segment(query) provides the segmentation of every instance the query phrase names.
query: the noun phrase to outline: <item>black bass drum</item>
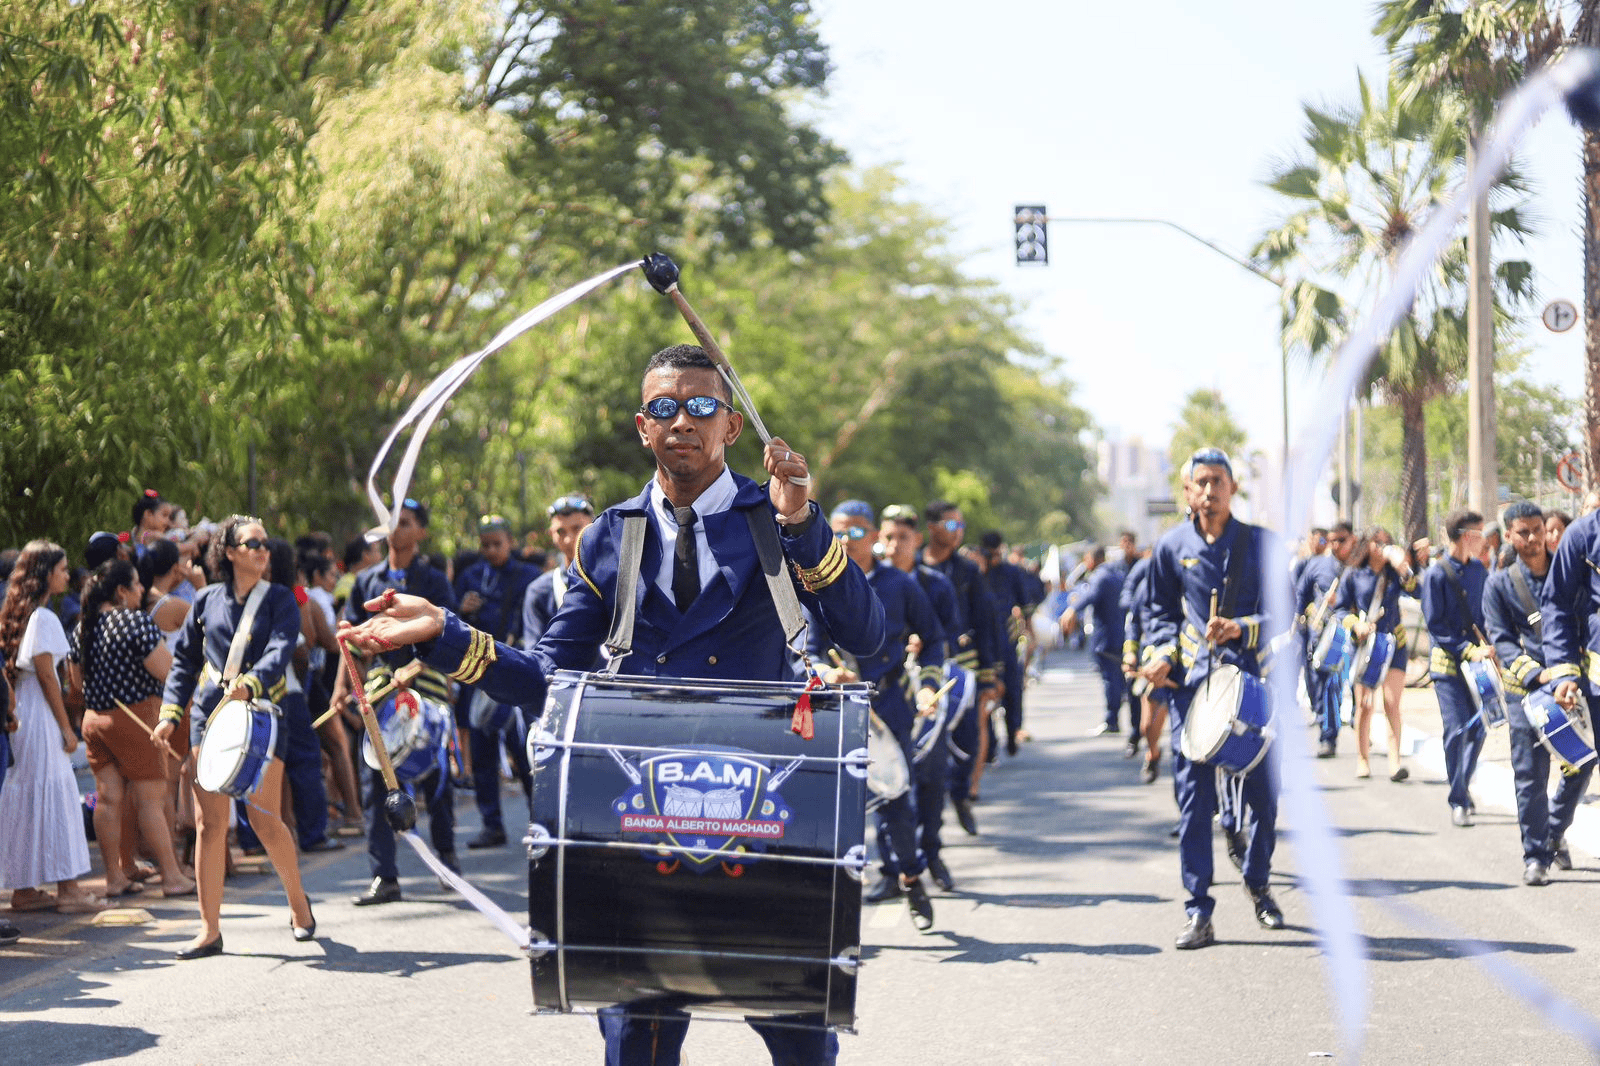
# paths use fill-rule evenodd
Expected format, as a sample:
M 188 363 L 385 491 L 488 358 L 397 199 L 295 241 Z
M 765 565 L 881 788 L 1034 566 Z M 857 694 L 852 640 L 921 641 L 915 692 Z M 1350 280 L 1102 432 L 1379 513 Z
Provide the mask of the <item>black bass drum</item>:
M 811 691 L 815 738 L 805 742 L 788 728 L 803 685 L 616 676 L 562 671 L 551 677 L 545 711 L 527 740 L 534 790 L 528 844 L 533 1000 L 542 1013 L 624 1004 L 639 1013 L 672 1009 L 794 1021 L 797 1015 L 819 1016 L 828 1028 L 853 1032 L 860 942 L 869 686 L 854 684 Z

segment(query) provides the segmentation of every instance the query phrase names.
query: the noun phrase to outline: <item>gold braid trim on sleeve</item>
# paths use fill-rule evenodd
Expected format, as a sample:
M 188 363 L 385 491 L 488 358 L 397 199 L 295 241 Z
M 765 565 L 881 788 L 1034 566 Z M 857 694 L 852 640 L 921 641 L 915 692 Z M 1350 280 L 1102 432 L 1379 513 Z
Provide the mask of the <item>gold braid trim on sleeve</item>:
M 848 558 L 838 540 L 834 539 L 821 561 L 815 567 L 805 568 L 792 564 L 805 590 L 814 593 L 835 582 L 843 574 L 848 563 Z

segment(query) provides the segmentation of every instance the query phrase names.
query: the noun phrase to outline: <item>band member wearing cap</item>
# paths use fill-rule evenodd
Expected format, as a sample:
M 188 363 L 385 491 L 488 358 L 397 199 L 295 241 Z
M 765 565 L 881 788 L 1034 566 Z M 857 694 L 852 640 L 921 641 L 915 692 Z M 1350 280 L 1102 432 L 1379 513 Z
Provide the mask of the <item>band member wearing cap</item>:
M 932 607 L 946 640 L 940 678 L 941 685 L 960 676 L 944 701 L 950 715 L 957 714 L 963 704 L 973 704 L 975 694 L 957 691 L 972 677 L 949 657 L 954 646 L 951 636 L 961 630 L 954 585 L 942 573 L 915 560 L 922 541 L 918 512 L 908 505 L 892 505 L 882 510 L 879 536 L 888 563 L 913 576 Z M 937 722 L 937 714 L 918 723 L 912 769 L 914 785 L 914 808 L 919 844 L 930 876 L 942 891 L 954 891 L 953 876 L 942 859 L 942 819 L 948 776 L 948 717 L 932 727 L 924 723 Z M 918 643 L 907 651 L 921 662 L 922 647 Z
M 359 573 L 344 612 L 344 620 L 355 625 L 369 618 L 369 603 L 383 597 L 387 590 L 407 593 L 440 608 L 453 608 L 456 602 L 448 580 L 418 552 L 427 535 L 430 512 L 426 504 L 407 497 L 398 513 L 395 529 L 388 535 L 388 557 Z M 381 772 L 369 766 L 364 799 L 369 864 L 373 880 L 365 891 L 351 900 L 358 907 L 398 902 L 402 897 L 396 855 L 396 838 L 382 811 L 387 791 Z M 441 765 L 417 778 L 410 786 L 427 807 L 432 848 L 448 868 L 458 868 L 455 852 L 453 788 L 448 767 L 441 752 Z M 416 658 L 410 648 L 376 649 L 365 646 L 379 653 L 366 672 L 365 687 L 370 694 L 393 680 L 395 670 Z M 450 708 L 449 680 L 437 669 L 424 669 L 410 685 L 417 696 L 445 708 Z M 346 670 L 339 670 L 331 703 L 342 708 L 350 704 L 351 680 Z
M 1301 631 L 1304 653 L 1302 664 L 1308 696 L 1320 727 L 1318 758 L 1332 758 L 1335 754 L 1340 725 L 1340 712 L 1344 687 L 1342 673 L 1316 670 L 1312 664 L 1312 657 L 1334 615 L 1340 580 L 1350 566 L 1355 537 L 1350 522 L 1340 521 L 1322 535 L 1328 549 L 1301 561 L 1295 586 L 1296 621 Z
M 1162 735 L 1166 722 L 1171 689 L 1154 687 L 1138 676 L 1140 662 L 1148 643 L 1144 638 L 1143 618 L 1148 597 L 1150 553 L 1139 554 L 1135 549 L 1132 563 L 1125 578 L 1118 605 L 1123 615 L 1122 671 L 1132 699 L 1137 700 L 1140 707 L 1139 731 L 1144 739 L 1146 753 L 1141 770 L 1141 782 L 1153 784 L 1158 778 Z
M 1030 738 L 1023 728 L 1024 671 L 1019 646 L 1026 631 L 1026 619 L 1038 602 L 1030 599 L 1029 585 L 1022 568 L 1004 559 L 1004 540 L 998 531 L 988 531 L 980 539 L 984 579 L 993 600 L 1000 637 L 1003 688 L 1001 699 L 1006 729 L 1006 747 L 1008 755 L 1017 756 L 1020 742 Z M 990 746 L 988 761 L 993 761 L 994 724 L 989 720 Z
M 1487 635 L 1494 642 L 1507 695 L 1506 709 L 1519 825 L 1521 831 L 1525 884 L 1538 887 L 1548 883 L 1551 864 L 1571 870 L 1571 859 L 1562 839 L 1572 822 L 1593 771 L 1593 762 L 1570 774 L 1563 774 L 1553 796 L 1550 792 L 1550 755 L 1527 717 L 1524 698 L 1552 680 L 1555 673 L 1543 666 L 1546 580 L 1551 568 L 1542 512 L 1535 503 L 1523 501 L 1508 506 L 1503 515 L 1504 534 L 1518 557 L 1511 565 L 1491 573 L 1486 582 L 1483 603 Z
M 955 587 L 958 631 L 948 639 L 956 663 L 976 673 L 979 689 L 975 710 L 950 725 L 951 763 L 949 777 L 949 794 L 960 825 L 971 836 L 979 832 L 972 807 L 977 798 L 975 783 L 986 751 L 987 729 L 983 727 L 1000 698 L 1003 630 L 998 627 L 992 599 L 979 566 L 959 553 L 966 525 L 960 508 L 946 501 L 934 500 L 924 508 L 928 538 L 917 561 L 943 574 Z
M 1419 584 L 1408 564 L 1406 552 L 1395 545 L 1388 531 L 1376 527 L 1366 531 L 1351 558 L 1352 563 L 1340 580 L 1334 614 L 1337 624 L 1347 627 L 1357 648 L 1376 635 L 1391 635 L 1393 648 L 1378 685 L 1389 730 L 1388 763 L 1390 781 L 1401 782 L 1409 776 L 1409 770 L 1402 764 L 1400 748 L 1402 723 L 1400 705 L 1408 659 L 1405 628 L 1401 625 L 1401 594 L 1415 595 Z M 1354 678 L 1355 722 L 1358 754 L 1356 777 L 1369 778 L 1370 731 L 1375 691 Z
M 481 517 L 478 527 L 481 558 L 456 576 L 453 591 L 458 601 L 460 614 L 478 629 L 506 643 L 516 642 L 522 618 L 522 607 L 528 587 L 538 574 L 534 567 L 512 556 L 512 535 L 509 521 L 501 515 L 492 514 Z M 456 698 L 456 724 L 468 729 L 470 762 L 476 804 L 481 820 L 481 831 L 466 842 L 473 849 L 502 846 L 506 841 L 500 793 L 500 748 L 504 747 L 525 795 L 531 793 L 526 754 L 515 729 L 499 729 L 471 723 L 471 709 L 478 692 L 472 685 L 460 685 Z
M 374 648 L 421 643 L 425 660 L 464 682 L 479 684 L 495 698 L 525 706 L 543 704 L 547 677 L 559 669 L 586 670 L 592 665 L 612 623 L 625 517 L 645 516 L 639 605 L 626 672 L 663 677 L 791 681 L 792 658 L 759 560 L 748 513 L 777 522 L 776 539 L 793 572 L 800 601 L 852 655 L 871 656 L 885 643 L 884 611 L 859 568 L 853 567 L 798 480 L 809 476 L 805 457 L 776 437 L 764 449 L 763 462 L 772 479 L 765 488 L 727 468 L 724 451 L 740 437 L 744 418 L 731 407 L 730 389 L 702 348 L 680 344 L 653 355 L 642 378 L 642 404 L 634 420 L 638 441 L 655 456 L 656 474 L 640 495 L 604 511 L 580 537 L 566 575 L 567 595 L 551 625 L 531 653 L 508 647 L 473 629 L 449 611 L 404 594 L 370 604 L 381 615 L 353 633 L 355 641 Z M 689 1017 L 676 1010 L 626 1004 L 599 1012 L 609 1063 L 677 1062 Z M 814 1018 L 799 1019 L 806 1027 L 751 1022 L 778 1063 L 832 1063 L 838 1054 L 838 1040 Z
M 200 750 L 207 720 L 227 700 L 281 699 L 301 627 L 301 611 L 289 586 L 266 584 L 238 662 L 238 674 L 223 688 L 235 634 L 240 630 L 248 598 L 266 578 L 269 562 L 266 532 L 258 519 L 236 515 L 225 520 L 212 543 L 209 567 L 220 579 L 201 591 L 182 629 L 165 684 L 159 720 L 152 739 L 162 750 L 171 752 L 170 739 L 192 698 L 191 748 Z M 179 959 L 196 959 L 223 953 L 220 914 L 226 865 L 230 796 L 193 787 L 198 833 L 195 868 L 202 927 L 200 934 L 176 954 Z M 282 882 L 291 908 L 291 923 L 295 940 L 311 940 L 316 923 L 301 881 L 294 839 L 279 815 L 287 732 L 279 729 L 274 751 L 250 799 L 255 830 Z
M 532 649 L 542 637 L 564 602 L 568 589 L 566 577 L 567 569 L 573 561 L 579 537 L 594 521 L 594 507 L 590 500 L 582 495 L 573 494 L 559 497 L 547 509 L 550 537 L 558 558 L 556 565 L 537 577 L 529 585 L 524 598 L 521 639 L 523 649 Z M 530 708 L 536 714 L 542 709 Z
M 1173 736 L 1177 737 L 1201 686 L 1213 668 L 1229 663 L 1249 674 L 1260 676 L 1263 654 L 1278 627 L 1265 612 L 1261 582 L 1263 562 L 1276 559 L 1276 545 L 1266 529 L 1241 522 L 1231 515 L 1231 499 L 1237 487 L 1228 456 L 1218 448 L 1199 449 L 1183 466 L 1184 486 L 1194 517 L 1163 534 L 1152 554 L 1144 637 L 1151 645 L 1142 674 L 1154 686 L 1172 686 Z M 1218 801 L 1215 767 L 1190 761 L 1174 743 L 1173 770 L 1180 813 L 1180 863 L 1189 921 L 1175 943 L 1179 949 L 1201 948 L 1214 942 L 1210 888 L 1213 870 L 1211 823 Z M 1277 804 L 1277 789 L 1269 758 L 1243 778 L 1243 801 L 1253 816 L 1243 866 L 1244 881 L 1258 923 L 1269 929 L 1283 928 L 1283 915 L 1269 893 Z
M 1120 733 L 1120 711 L 1126 695 L 1126 686 L 1121 667 L 1124 615 L 1119 605 L 1124 582 L 1123 572 L 1115 566 L 1107 565 L 1105 547 L 1097 545 L 1085 556 L 1088 569 L 1085 579 L 1068 594 L 1068 606 L 1059 620 L 1063 636 L 1069 636 L 1081 622 L 1083 613 L 1091 613 L 1095 622 L 1089 647 L 1102 681 L 1106 710 L 1103 726 L 1097 733 Z M 1136 752 L 1139 735 L 1137 723 L 1130 723 L 1130 754 Z
M 1430 671 L 1444 729 L 1443 744 L 1453 824 L 1461 828 L 1473 825 L 1469 785 L 1487 735 L 1462 676 L 1461 662 L 1491 659 L 1494 649 L 1480 637 L 1484 623 L 1482 597 L 1488 573 L 1479 556 L 1482 546 L 1483 517 L 1472 510 L 1457 510 L 1447 516 L 1444 523 L 1449 545 L 1448 553 L 1425 571 L 1421 579 L 1421 608 L 1432 642 Z

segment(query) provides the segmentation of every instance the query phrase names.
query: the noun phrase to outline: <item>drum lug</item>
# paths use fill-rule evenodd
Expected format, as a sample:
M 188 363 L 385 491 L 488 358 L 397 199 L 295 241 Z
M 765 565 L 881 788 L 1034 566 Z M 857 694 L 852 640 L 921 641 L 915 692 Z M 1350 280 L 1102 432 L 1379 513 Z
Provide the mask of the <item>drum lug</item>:
M 848 976 L 854 976 L 859 972 L 861 963 L 859 947 L 852 947 L 847 949 L 839 956 L 832 960 L 833 965 Z
M 862 882 L 864 877 L 864 871 L 867 865 L 865 845 L 856 845 L 848 849 L 841 862 L 847 874 L 857 882 Z
M 527 755 L 530 766 L 536 767 L 546 762 L 556 751 L 559 745 L 559 739 L 541 725 L 530 731 L 527 743 Z
M 867 775 L 867 769 L 869 762 L 868 748 L 863 747 L 852 750 L 846 755 L 842 764 L 847 772 L 857 779 L 865 779 Z
M 541 958 L 551 951 L 556 949 L 558 945 L 552 942 L 541 932 L 529 926 L 529 941 L 524 953 L 531 959 Z
M 536 862 L 544 857 L 549 851 L 549 843 L 552 838 L 548 830 L 538 823 L 530 823 L 522 842 L 526 846 L 527 857 L 530 862 Z

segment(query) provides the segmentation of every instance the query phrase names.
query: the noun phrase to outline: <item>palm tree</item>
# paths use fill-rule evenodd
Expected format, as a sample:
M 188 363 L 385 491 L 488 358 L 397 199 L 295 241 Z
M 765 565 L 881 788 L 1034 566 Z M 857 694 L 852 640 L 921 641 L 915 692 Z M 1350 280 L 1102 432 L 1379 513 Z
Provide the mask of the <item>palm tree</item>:
M 1330 359 L 1355 319 L 1386 289 L 1405 243 L 1422 227 L 1429 212 L 1446 200 L 1461 171 L 1468 139 L 1465 105 L 1460 96 L 1447 93 L 1410 94 L 1392 77 L 1381 97 L 1360 77 L 1356 104 L 1332 109 L 1304 106 L 1307 123 L 1300 152 L 1276 168 L 1268 184 L 1291 203 L 1289 216 L 1263 236 L 1253 253 L 1284 278 L 1282 337 L 1286 350 L 1316 361 Z M 1433 269 L 1407 317 L 1384 341 L 1364 383 L 1363 392 L 1399 406 L 1402 417 L 1401 515 L 1408 541 L 1424 535 L 1427 528 L 1426 453 L 1423 405 L 1457 385 L 1466 363 L 1466 258 L 1464 244 L 1456 243 Z M 1495 195 L 1509 202 L 1491 214 L 1491 229 L 1519 238 L 1527 231 L 1519 206 L 1523 185 L 1513 171 L 1503 179 Z M 1495 272 L 1499 302 L 1523 301 L 1531 296 L 1531 269 L 1525 261 L 1506 261 Z M 1509 330 L 1511 318 L 1497 314 L 1497 327 Z

